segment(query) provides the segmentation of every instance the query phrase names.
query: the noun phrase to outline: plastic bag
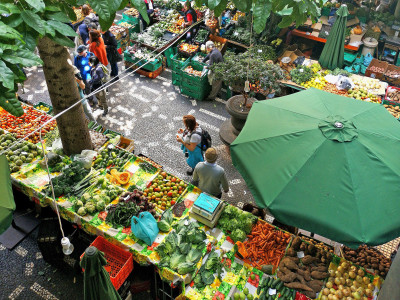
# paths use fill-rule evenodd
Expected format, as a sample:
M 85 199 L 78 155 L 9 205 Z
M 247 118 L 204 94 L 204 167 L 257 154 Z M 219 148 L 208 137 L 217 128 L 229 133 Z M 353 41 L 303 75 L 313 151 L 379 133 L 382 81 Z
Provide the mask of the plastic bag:
M 57 138 L 57 140 L 56 138 L 52 144 L 52 151 L 57 154 L 59 155 L 63 155 L 63 148 L 61 138 Z
M 153 216 L 150 212 L 141 212 L 138 217 L 133 216 L 131 220 L 131 230 L 134 235 L 138 238 L 144 241 L 147 245 L 151 246 L 156 238 L 159 232 L 159 227 L 158 229 L 157 223 Z
M 303 56 L 298 56 L 293 62 L 296 66 L 301 65 L 304 63 L 305 59 L 305 57 Z
M 371 62 L 373 58 L 374 57 L 370 54 L 372 53 L 368 53 L 364 58 L 363 65 L 366 67 L 368 67 Z
M 79 154 L 74 156 L 73 160 L 81 163 L 85 169 L 90 169 L 92 165 L 93 161 L 93 159 L 97 154 L 97 152 L 96 151 L 88 150 L 84 150 Z
M 353 85 L 351 81 L 348 77 L 344 76 L 339 76 L 338 80 L 336 84 L 336 86 L 338 90 L 347 90 L 351 89 Z

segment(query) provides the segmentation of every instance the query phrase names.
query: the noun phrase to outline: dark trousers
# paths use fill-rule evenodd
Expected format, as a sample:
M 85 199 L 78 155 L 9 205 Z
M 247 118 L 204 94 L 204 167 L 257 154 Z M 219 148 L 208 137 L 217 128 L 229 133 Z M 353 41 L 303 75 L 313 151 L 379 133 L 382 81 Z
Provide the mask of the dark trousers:
M 115 63 L 110 63 L 111 69 L 110 77 L 111 76 L 115 77 L 118 76 L 118 70 L 119 72 L 117 62 L 113 62 Z
M 85 95 L 89 95 L 91 93 L 91 89 L 90 84 L 88 81 L 84 80 L 83 81 L 85 85 L 84 93 Z M 87 98 L 88 100 L 92 102 L 94 100 L 93 97 L 94 96 L 91 96 Z

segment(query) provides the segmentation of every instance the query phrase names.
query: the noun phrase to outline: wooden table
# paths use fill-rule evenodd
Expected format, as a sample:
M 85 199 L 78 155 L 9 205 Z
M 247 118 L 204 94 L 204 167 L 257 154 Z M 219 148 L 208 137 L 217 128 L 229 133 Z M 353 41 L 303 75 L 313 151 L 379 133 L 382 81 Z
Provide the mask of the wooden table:
M 311 40 L 318 41 L 316 42 L 326 43 L 327 40 L 323 38 L 315 37 L 317 36 L 312 36 L 311 34 L 307 34 L 306 32 L 298 30 L 299 29 L 296 29 L 292 30 L 292 35 L 304 38 Z M 353 51 L 358 51 L 359 49 L 359 45 L 358 47 L 349 45 L 345 45 L 345 49 Z

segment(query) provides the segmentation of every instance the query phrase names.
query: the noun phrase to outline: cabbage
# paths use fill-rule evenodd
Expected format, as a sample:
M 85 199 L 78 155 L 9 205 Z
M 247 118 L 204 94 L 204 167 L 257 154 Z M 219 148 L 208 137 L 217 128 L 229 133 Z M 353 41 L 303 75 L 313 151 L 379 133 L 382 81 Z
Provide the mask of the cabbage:
M 218 255 L 214 250 L 209 256 L 206 263 L 205 264 L 205 269 L 207 270 L 211 270 L 215 267 L 216 267 L 219 262 L 219 257 Z
M 180 263 L 185 262 L 185 256 L 180 254 L 178 253 L 180 252 L 176 252 L 171 256 L 170 263 L 170 268 L 174 270 L 177 268 Z
M 160 267 L 169 267 L 170 261 L 170 257 L 168 256 L 164 256 L 166 257 L 163 257 L 160 261 L 158 265 Z
M 188 253 L 186 257 L 186 262 L 191 263 L 195 263 L 200 259 L 202 255 L 202 251 L 198 250 L 200 249 L 196 249 L 192 248 Z
M 208 271 L 201 273 L 202 280 L 204 284 L 209 285 L 213 283 L 214 281 L 214 276 L 212 272 Z
M 193 272 L 195 269 L 195 265 L 191 264 L 193 263 L 185 262 L 183 262 L 179 264 L 178 269 L 178 274 L 183 275 Z
M 103 211 L 105 209 L 105 205 L 104 201 L 100 200 L 102 201 L 98 201 L 96 204 L 96 210 L 99 211 Z
M 81 199 L 85 201 L 85 202 L 89 200 L 91 197 L 89 193 L 85 193 L 83 194 Z
M 82 206 L 82 207 L 79 208 L 77 212 L 78 215 L 83 216 L 87 214 L 86 208 Z
M 93 213 L 96 211 L 96 207 L 95 207 L 94 203 L 90 202 L 87 202 L 85 205 L 85 207 L 88 213 L 92 214 Z
M 161 220 L 161 221 L 157 223 L 158 227 L 161 232 L 169 232 L 170 228 L 171 228 L 169 223 L 165 220 Z
M 190 251 L 191 247 L 191 245 L 187 243 L 181 243 L 179 246 L 180 252 L 185 255 Z
M 231 234 L 230 235 L 230 236 L 235 243 L 238 241 L 239 241 L 243 242 L 247 237 L 245 232 L 240 229 L 237 229 L 233 230 Z
M 193 229 L 189 232 L 188 232 L 187 236 L 190 242 L 194 244 L 197 244 L 202 242 L 206 239 L 206 235 L 204 231 L 195 229 Z

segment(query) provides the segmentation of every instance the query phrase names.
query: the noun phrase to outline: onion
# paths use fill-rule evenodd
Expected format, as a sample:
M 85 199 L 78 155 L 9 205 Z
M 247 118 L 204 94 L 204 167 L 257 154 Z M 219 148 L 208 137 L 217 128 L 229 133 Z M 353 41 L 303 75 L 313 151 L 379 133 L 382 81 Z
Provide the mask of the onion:
M 343 292 L 341 290 L 337 290 L 339 291 L 336 291 L 336 296 L 340 299 L 344 298 L 343 297 Z
M 347 288 L 346 287 L 343 291 L 343 295 L 346 297 L 350 296 L 351 294 L 350 290 Z
M 362 283 L 363 282 L 363 278 L 359 275 L 356 276 L 356 280 L 358 283 Z
M 352 292 L 356 292 L 357 288 L 356 286 L 352 285 L 350 288 Z
M 338 278 L 342 277 L 342 273 L 338 271 L 335 271 L 335 277 L 339 277 Z
M 321 298 L 321 300 L 328 300 L 328 297 L 326 295 L 322 295 Z
M 343 277 L 341 277 L 340 280 L 340 284 L 343 285 L 346 283 L 346 279 Z
M 340 285 L 340 282 L 341 284 L 340 278 L 335 278 L 335 281 L 334 281 L 336 285 Z
M 326 284 L 326 287 L 329 289 L 333 287 L 333 283 L 330 281 L 329 280 Z
M 363 281 L 367 286 L 370 282 L 370 279 L 369 278 L 365 276 L 364 278 L 363 276 Z
M 354 271 L 350 271 L 349 273 L 349 277 L 352 279 L 353 279 L 357 276 L 356 275 Z
M 346 284 L 347 286 L 351 286 L 352 284 L 352 280 L 350 279 L 346 279 Z
M 357 292 L 353 292 L 352 295 L 354 299 L 359 300 L 361 299 L 361 297 L 359 293 Z

